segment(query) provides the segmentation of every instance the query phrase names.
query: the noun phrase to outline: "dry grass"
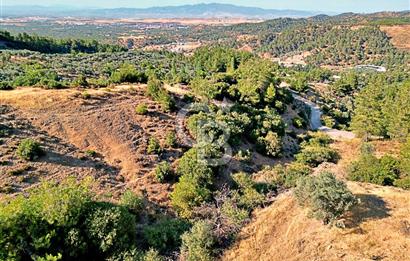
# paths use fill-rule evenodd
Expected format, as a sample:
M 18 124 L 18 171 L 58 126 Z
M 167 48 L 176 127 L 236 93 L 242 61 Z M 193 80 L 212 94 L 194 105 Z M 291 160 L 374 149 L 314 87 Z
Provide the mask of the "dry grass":
M 135 85 L 133 86 L 120 86 L 103 89 L 78 90 L 74 89 L 58 90 L 46 90 L 35 88 L 19 88 L 15 90 L 0 93 L 0 105 L 12 106 L 22 118 L 29 121 L 34 128 L 45 133 L 50 136 L 57 137 L 66 143 L 71 144 L 81 151 L 94 150 L 103 156 L 107 163 L 119 169 L 119 174 L 127 187 L 136 191 L 146 193 L 149 199 L 164 206 L 168 204 L 168 193 L 172 188 L 172 184 L 160 184 L 155 182 L 151 173 L 157 163 L 161 160 L 168 160 L 173 161 L 181 155 L 182 151 L 178 149 L 167 149 L 161 158 L 156 155 L 147 155 L 146 149 L 149 138 L 153 136 L 164 143 L 166 133 L 175 128 L 175 113 L 161 113 L 160 105 L 145 97 L 145 85 Z M 144 116 L 135 114 L 135 108 L 140 102 L 148 105 L 149 113 Z M 88 100 L 84 98 L 85 91 L 89 96 Z
M 243 229 L 237 242 L 233 247 L 224 253 L 222 260 L 254 260 L 267 261 L 284 260 L 288 261 L 307 260 L 321 260 L 325 261 L 338 260 L 354 261 L 359 260 L 376 260 L 405 261 L 410 260 L 409 254 L 410 248 L 410 192 L 390 187 L 384 187 L 368 184 L 347 182 L 349 188 L 360 200 L 360 204 L 344 217 L 345 229 L 324 227 L 319 221 L 306 217 L 306 210 L 299 207 L 293 198 L 291 192 L 280 195 L 277 200 L 272 206 L 256 212 L 251 223 Z M 360 139 L 354 139 L 349 141 L 338 141 L 331 145 L 339 151 L 341 158 L 338 164 L 325 164 L 319 167 L 316 172 L 327 169 L 331 171 L 344 180 L 346 175 L 345 168 L 360 155 Z M 376 155 L 382 155 L 386 153 L 398 153 L 398 143 L 383 141 L 374 141 Z
M 381 30 L 387 33 L 388 36 L 392 38 L 391 41 L 394 46 L 400 49 L 409 50 L 410 50 L 410 25 L 399 25 L 395 26 L 381 26 Z
M 325 227 L 318 221 L 308 218 L 305 210 L 300 208 L 296 203 L 290 193 L 283 195 L 270 207 L 255 214 L 254 221 L 242 231 L 239 242 L 225 253 L 222 260 L 264 260 L 268 261 L 283 260 L 361 260 L 410 260 L 408 253 L 410 246 L 410 235 L 408 231 L 408 225 L 410 221 L 410 192 L 405 192 L 397 189 L 349 183 L 349 187 L 357 196 L 362 201 L 345 220 L 347 228 L 343 229 Z

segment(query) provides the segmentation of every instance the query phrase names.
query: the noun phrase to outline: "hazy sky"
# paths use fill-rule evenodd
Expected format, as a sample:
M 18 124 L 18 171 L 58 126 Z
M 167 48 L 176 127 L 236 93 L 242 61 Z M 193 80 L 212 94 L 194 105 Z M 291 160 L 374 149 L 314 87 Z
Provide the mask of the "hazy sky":
M 349 11 L 356 12 L 372 12 L 384 10 L 397 11 L 410 9 L 410 0 L 215 0 L 211 1 L 203 0 L 124 0 L 72 0 L 70 1 L 64 0 L 0 0 L 3 5 L 59 5 L 83 7 L 103 7 L 107 8 L 120 7 L 145 7 L 171 5 L 177 5 L 203 3 L 211 3 L 215 2 L 222 3 L 227 3 L 248 6 L 255 6 L 264 8 L 279 9 L 288 9 L 307 10 L 339 12 L 345 12 Z

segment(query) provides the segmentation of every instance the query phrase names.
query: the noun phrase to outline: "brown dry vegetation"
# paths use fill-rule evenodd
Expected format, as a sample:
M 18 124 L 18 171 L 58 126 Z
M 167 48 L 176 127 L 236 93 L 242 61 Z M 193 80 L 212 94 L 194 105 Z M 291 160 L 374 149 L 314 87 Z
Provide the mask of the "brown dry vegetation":
M 173 130 L 175 126 L 175 114 L 162 113 L 159 105 L 144 96 L 145 86 L 120 86 L 112 89 L 88 90 L 89 99 L 84 99 L 81 91 L 75 90 L 45 90 L 33 88 L 23 88 L 7 92 L 1 92 L 0 97 L 0 104 L 15 107 L 15 114 L 32 126 L 32 129 L 60 140 L 55 148 L 56 152 L 62 156 L 68 152 L 60 149 L 60 141 L 75 147 L 80 151 L 93 150 L 100 154 L 112 168 L 119 169 L 117 179 L 123 181 L 126 187 L 141 193 L 146 193 L 149 199 L 159 204 L 166 205 L 168 201 L 168 192 L 172 189 L 170 184 L 160 184 L 155 182 L 151 173 L 156 164 L 161 160 L 168 160 L 172 162 L 181 155 L 181 151 L 176 149 L 168 149 L 160 156 L 147 154 L 146 149 L 149 138 L 154 136 L 163 143 L 167 132 Z M 146 103 L 150 112 L 144 116 L 135 114 L 135 107 L 141 103 Z M 83 174 L 81 170 L 73 168 L 69 171 Z M 60 169 L 56 168 L 55 173 Z
M 400 49 L 409 50 L 410 50 L 410 25 L 398 25 L 394 26 L 381 26 L 381 30 L 387 33 L 388 36 L 391 37 L 391 41 L 394 46 Z
M 409 260 L 410 242 L 410 192 L 390 187 L 384 187 L 368 184 L 347 182 L 349 188 L 359 198 L 360 202 L 344 219 L 345 229 L 325 227 L 320 221 L 307 217 L 306 210 L 299 207 L 290 192 L 280 195 L 270 207 L 256 212 L 251 223 L 243 229 L 235 245 L 223 255 L 222 260 L 311 260 L 392 260 Z M 340 152 L 341 159 L 338 164 L 324 164 L 315 171 L 332 170 L 341 180 L 346 177 L 346 167 L 360 154 L 360 140 L 356 139 L 349 141 L 339 141 L 332 145 Z M 376 155 L 382 155 L 386 153 L 397 153 L 398 144 L 384 141 L 374 141 Z
M 382 187 L 371 185 L 361 185 L 353 183 L 348 183 L 350 189 L 354 192 L 361 202 L 345 220 L 347 228 L 343 229 L 326 227 L 319 221 L 306 217 L 306 211 L 298 206 L 290 193 L 281 195 L 272 206 L 255 214 L 254 221 L 244 229 L 240 235 L 239 242 L 224 254 L 223 260 L 264 260 L 268 261 L 281 260 L 370 260 L 410 260 L 408 256 L 410 245 L 410 193 L 398 189 Z

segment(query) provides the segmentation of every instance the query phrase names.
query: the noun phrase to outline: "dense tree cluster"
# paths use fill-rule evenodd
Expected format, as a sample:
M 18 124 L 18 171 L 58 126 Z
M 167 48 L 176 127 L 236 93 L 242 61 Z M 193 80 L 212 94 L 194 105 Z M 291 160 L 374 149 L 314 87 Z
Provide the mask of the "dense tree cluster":
M 17 49 L 23 49 L 45 53 L 85 53 L 108 52 L 118 52 L 127 50 L 123 47 L 114 45 L 102 44 L 95 40 L 76 40 L 72 39 L 64 40 L 56 40 L 51 38 L 38 36 L 34 35 L 30 35 L 26 33 L 22 33 L 15 36 L 6 31 L 0 31 L 0 41 L 4 41 L 8 48 Z
M 406 189 L 410 189 L 410 170 L 409 166 L 410 144 L 410 138 L 404 143 L 402 144 L 400 152 L 398 156 L 395 156 L 387 154 L 379 158 L 375 156 L 373 146 L 370 144 L 363 144 L 360 157 L 349 166 L 349 178 L 354 181 L 374 183 L 375 184 L 389 186 L 397 186 Z
M 362 136 L 369 137 L 372 135 L 393 138 L 404 139 L 410 134 L 410 105 L 410 81 L 388 85 L 387 86 L 383 80 L 378 80 L 369 85 L 360 92 L 356 99 L 356 107 L 353 118 L 352 128 Z

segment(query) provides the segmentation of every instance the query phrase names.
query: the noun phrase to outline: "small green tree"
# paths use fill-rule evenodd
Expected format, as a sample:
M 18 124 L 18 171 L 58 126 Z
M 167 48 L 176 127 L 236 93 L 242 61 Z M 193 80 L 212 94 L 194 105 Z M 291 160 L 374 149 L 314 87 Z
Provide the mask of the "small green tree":
M 160 163 L 159 163 L 155 169 L 155 177 L 156 181 L 161 182 L 161 183 L 169 179 L 172 174 L 172 170 L 171 166 L 168 162 L 164 161 Z
M 214 255 L 213 251 L 213 247 L 215 243 L 215 239 L 213 234 L 211 225 L 205 221 L 197 221 L 190 231 L 182 235 L 182 241 L 181 254 L 184 260 L 191 261 L 209 261 L 213 260 Z
M 177 139 L 175 131 L 172 131 L 168 132 L 166 136 L 165 141 L 166 146 L 169 146 L 167 147 L 172 148 L 176 146 L 177 144 Z
M 160 154 L 162 151 L 162 149 L 157 139 L 153 137 L 152 136 L 149 140 L 147 149 L 147 153 L 150 154 Z
M 28 161 L 34 160 L 34 159 L 39 157 L 44 154 L 44 152 L 39 143 L 31 139 L 24 139 L 19 145 L 17 149 L 17 155 L 21 158 Z
M 144 103 L 137 105 L 135 109 L 135 112 L 139 115 L 146 115 L 148 112 L 148 108 L 146 104 Z
M 325 172 L 318 175 L 320 176 L 314 177 L 308 176 L 300 179 L 294 192 L 294 194 L 299 204 L 304 207 L 308 207 L 310 211 L 309 215 L 315 218 L 322 220 L 324 224 L 332 223 L 338 219 L 347 211 L 358 202 L 354 195 L 350 192 L 346 186 L 342 181 L 338 181 L 332 173 Z

